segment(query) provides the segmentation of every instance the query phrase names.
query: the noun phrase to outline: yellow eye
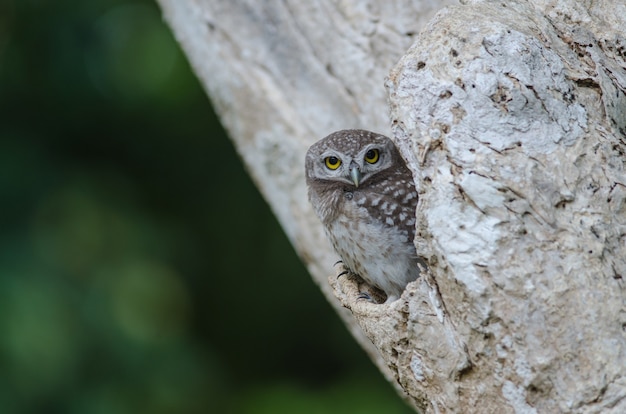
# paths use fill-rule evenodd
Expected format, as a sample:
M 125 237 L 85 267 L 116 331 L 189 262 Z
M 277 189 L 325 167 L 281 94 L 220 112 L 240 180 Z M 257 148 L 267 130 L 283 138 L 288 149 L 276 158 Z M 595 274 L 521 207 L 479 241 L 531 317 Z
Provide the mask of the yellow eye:
M 375 164 L 379 159 L 379 150 L 377 149 L 371 149 L 366 152 L 365 157 L 365 161 L 371 164 Z
M 341 161 L 338 157 L 330 156 L 325 158 L 325 166 L 331 170 L 336 170 L 341 165 Z

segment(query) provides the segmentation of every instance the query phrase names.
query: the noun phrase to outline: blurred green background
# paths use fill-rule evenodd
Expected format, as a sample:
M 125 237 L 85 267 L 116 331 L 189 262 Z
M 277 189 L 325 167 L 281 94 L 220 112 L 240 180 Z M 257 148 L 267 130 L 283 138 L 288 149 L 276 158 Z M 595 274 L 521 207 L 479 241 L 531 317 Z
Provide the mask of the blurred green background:
M 411 413 L 355 343 L 309 277 L 268 208 L 249 179 L 235 151 L 215 117 L 208 100 L 152 1 L 92 0 L 2 0 L 0 8 L 0 413 L 13 413 Z

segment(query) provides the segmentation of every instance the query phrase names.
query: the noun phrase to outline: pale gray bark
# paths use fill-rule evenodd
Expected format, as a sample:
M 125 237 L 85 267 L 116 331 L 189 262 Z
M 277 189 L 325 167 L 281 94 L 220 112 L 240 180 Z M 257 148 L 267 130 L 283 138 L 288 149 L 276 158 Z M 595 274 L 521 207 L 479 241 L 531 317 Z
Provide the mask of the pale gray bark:
M 158 0 L 256 182 L 321 289 L 384 374 L 413 406 L 425 412 L 615 412 L 626 412 L 626 181 L 625 163 L 626 139 L 626 4 L 622 1 L 474 1 L 444 9 L 416 36 L 441 3 L 404 0 L 369 2 L 353 0 L 304 2 L 204 0 Z M 346 128 L 365 128 L 393 136 L 412 167 L 420 193 L 416 247 L 428 262 L 430 271 L 409 286 L 401 300 L 386 306 L 357 301 L 358 288 L 351 279 L 329 277 L 335 257 L 306 199 L 302 162 L 307 146 L 331 132 Z

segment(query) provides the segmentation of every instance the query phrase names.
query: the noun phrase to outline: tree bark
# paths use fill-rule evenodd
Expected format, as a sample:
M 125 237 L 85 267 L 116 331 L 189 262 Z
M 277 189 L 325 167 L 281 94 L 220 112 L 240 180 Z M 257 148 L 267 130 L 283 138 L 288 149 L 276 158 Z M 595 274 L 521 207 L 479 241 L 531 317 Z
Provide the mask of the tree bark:
M 427 412 L 577 412 L 626 412 L 626 175 L 626 4 L 620 1 L 473 1 L 443 9 L 424 27 L 442 2 L 395 0 L 386 2 L 332 1 L 303 2 L 204 0 L 188 1 L 158 0 L 254 179 L 319 286 L 386 377 L 417 410 Z M 364 128 L 392 136 L 412 168 L 420 194 L 416 246 L 430 267 L 419 280 L 410 284 L 400 300 L 385 306 L 358 301 L 358 287 L 352 279 L 333 277 L 331 265 L 337 259 L 307 201 L 303 169 L 304 154 L 309 145 L 337 129 Z

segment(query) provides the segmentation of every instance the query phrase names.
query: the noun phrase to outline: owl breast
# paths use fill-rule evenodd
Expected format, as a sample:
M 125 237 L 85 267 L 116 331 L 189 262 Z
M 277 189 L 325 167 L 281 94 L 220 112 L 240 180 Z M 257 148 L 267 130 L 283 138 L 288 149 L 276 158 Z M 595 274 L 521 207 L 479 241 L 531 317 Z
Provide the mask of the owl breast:
M 371 201 L 357 193 L 344 197 L 343 202 L 338 206 L 339 212 L 334 220 L 326 224 L 326 232 L 335 250 L 349 269 L 363 278 L 366 282 L 377 287 L 386 293 L 389 301 L 399 298 L 407 283 L 418 278 L 419 270 L 417 263 L 417 257 L 412 240 L 413 231 L 407 230 L 413 226 L 415 221 L 409 217 L 407 221 L 410 226 L 400 226 L 381 215 L 372 214 L 371 206 L 366 208 L 366 203 Z M 379 202 L 379 211 L 390 204 L 383 197 Z M 414 216 L 409 209 L 396 206 L 401 211 L 398 213 Z

